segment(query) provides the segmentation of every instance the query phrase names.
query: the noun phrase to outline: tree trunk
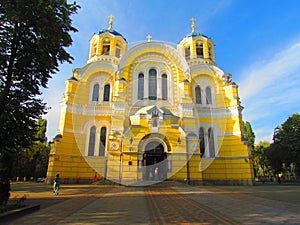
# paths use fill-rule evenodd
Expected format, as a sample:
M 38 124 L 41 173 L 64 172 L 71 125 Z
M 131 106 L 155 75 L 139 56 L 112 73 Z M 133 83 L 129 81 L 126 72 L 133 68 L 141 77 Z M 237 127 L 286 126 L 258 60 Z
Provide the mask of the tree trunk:
M 6 206 L 10 196 L 10 173 L 12 170 L 12 158 L 10 153 L 6 151 L 0 153 L 0 206 Z

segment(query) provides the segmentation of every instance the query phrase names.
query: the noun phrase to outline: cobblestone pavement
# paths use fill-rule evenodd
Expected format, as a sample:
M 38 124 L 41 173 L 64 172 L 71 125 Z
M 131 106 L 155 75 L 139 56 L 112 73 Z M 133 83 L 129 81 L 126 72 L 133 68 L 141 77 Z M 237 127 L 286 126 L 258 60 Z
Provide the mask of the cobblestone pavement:
M 176 191 L 172 187 L 171 189 L 163 187 L 147 187 L 146 190 L 146 194 L 153 218 L 156 224 L 227 224 L 229 225 L 240 224 L 232 218 L 231 218 L 211 209 L 189 197 L 189 196 Z
M 28 198 L 28 201 L 41 203 L 41 210 L 36 212 L 11 221 L 7 224 L 80 224 L 169 224 L 192 225 L 225 224 L 300 224 L 300 186 L 291 186 L 228 187 L 194 187 L 175 182 L 168 181 L 166 182 L 146 187 L 134 187 L 91 185 L 69 185 L 63 186 L 59 196 L 53 196 L 50 192 L 47 185 L 40 186 L 34 191 L 30 190 L 37 184 L 15 191 L 13 187 L 12 195 L 19 195 L 28 192 L 35 200 Z M 285 196 L 283 200 L 277 196 Z
M 233 188 L 233 192 L 226 187 L 190 187 L 187 189 L 181 186 L 175 186 L 174 189 L 184 195 L 186 195 L 195 201 L 205 206 L 218 212 L 222 212 L 223 215 L 233 218 L 242 224 L 255 224 L 259 225 L 261 224 L 268 225 L 279 224 L 300 225 L 300 204 L 297 204 L 286 202 L 286 199 L 274 200 L 272 198 L 276 199 L 276 194 L 279 195 L 279 193 L 273 190 L 273 192 L 265 192 L 264 197 L 258 197 L 254 194 L 244 193 L 243 187 Z M 294 192 L 289 194 L 296 199 L 300 200 L 300 187 L 298 186 L 294 188 Z M 263 187 L 251 187 L 259 191 L 268 189 L 272 190 L 267 186 Z M 245 187 L 246 190 L 249 187 Z
M 36 185 L 26 185 L 25 190 L 20 191 L 12 192 L 12 197 L 20 195 L 17 194 L 26 194 L 29 198 L 25 201 L 29 204 L 41 204 L 41 210 L 37 212 L 27 215 L 15 220 L 10 221 L 4 224 L 14 225 L 13 224 L 21 225 L 19 224 L 32 224 L 30 225 L 41 224 L 45 225 L 52 224 L 57 224 L 66 217 L 75 213 L 104 195 L 105 194 L 117 187 L 113 186 L 106 186 L 84 185 L 70 185 L 62 186 L 62 188 L 59 195 L 53 195 L 51 186 L 47 185 L 42 186 L 38 185 L 38 190 L 34 189 Z M 28 190 L 28 188 L 32 188 L 32 190 Z M 44 188 L 44 192 L 40 190 Z

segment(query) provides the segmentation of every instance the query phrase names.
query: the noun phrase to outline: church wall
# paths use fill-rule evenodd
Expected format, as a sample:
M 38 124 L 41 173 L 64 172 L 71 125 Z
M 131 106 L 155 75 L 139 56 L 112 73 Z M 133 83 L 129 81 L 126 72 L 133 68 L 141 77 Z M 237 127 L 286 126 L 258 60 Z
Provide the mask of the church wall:
M 59 172 L 64 182 L 91 182 L 95 174 L 100 178 L 104 178 L 127 185 L 133 184 L 144 179 L 145 168 L 141 164 L 146 162 L 144 155 L 145 145 L 151 141 L 156 140 L 163 142 L 164 153 L 163 157 L 167 156 L 168 178 L 182 181 L 187 180 L 194 184 L 251 184 L 253 177 L 253 170 L 247 146 L 242 142 L 242 128 L 241 108 L 238 93 L 238 86 L 229 80 L 224 82 L 224 75 L 228 75 L 215 66 L 214 57 L 214 48 L 212 40 L 194 31 L 178 45 L 178 50 L 163 42 L 150 42 L 140 43 L 128 50 L 126 40 L 114 30 L 112 30 L 112 22 L 108 31 L 94 35 L 90 41 L 90 52 L 87 65 L 82 68 L 75 69 L 73 77 L 67 80 L 66 88 L 63 100 L 59 129 L 62 139 L 54 143 L 50 155 L 47 177 L 50 181 Z M 157 101 L 149 100 L 148 73 L 151 68 L 157 69 Z M 98 157 L 101 127 L 106 127 L 106 152 L 105 156 Z M 92 126 L 96 126 L 95 156 L 88 156 L 89 137 Z M 144 100 L 137 100 L 138 85 L 137 81 L 140 71 L 145 75 Z M 153 103 L 159 111 L 165 106 L 172 114 L 158 116 L 147 111 Z M 163 73 L 167 75 L 168 93 L 168 100 L 162 100 L 162 81 L 160 77 Z M 200 156 L 199 129 L 203 127 L 206 145 L 204 156 Z M 215 154 L 209 152 L 208 133 L 213 131 L 214 136 Z M 200 40 L 203 44 L 203 58 L 197 57 L 196 44 Z M 110 85 L 109 101 L 103 101 L 104 88 L 106 84 Z M 109 52 L 103 55 L 103 41 L 108 37 L 110 46 Z M 94 84 L 99 84 L 99 94 L 97 100 L 92 100 Z M 201 103 L 196 104 L 196 85 L 201 87 Z M 212 100 L 211 104 L 206 102 L 206 87 L 211 88 Z M 116 57 L 116 47 L 117 42 L 121 43 L 121 58 Z M 189 45 L 190 57 L 185 57 L 185 48 Z M 148 108 L 144 113 L 136 114 L 142 108 Z

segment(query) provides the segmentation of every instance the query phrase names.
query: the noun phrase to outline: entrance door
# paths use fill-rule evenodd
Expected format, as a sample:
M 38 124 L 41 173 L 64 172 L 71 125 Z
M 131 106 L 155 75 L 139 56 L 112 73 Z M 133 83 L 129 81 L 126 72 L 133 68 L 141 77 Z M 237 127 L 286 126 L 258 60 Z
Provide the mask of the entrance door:
M 153 141 L 148 143 L 145 147 L 144 155 L 143 156 L 144 166 L 146 166 L 146 168 L 144 171 L 144 180 L 163 180 L 167 178 L 167 167 L 166 161 L 168 160 L 164 160 L 168 157 L 164 151 L 164 148 L 161 142 L 157 141 Z

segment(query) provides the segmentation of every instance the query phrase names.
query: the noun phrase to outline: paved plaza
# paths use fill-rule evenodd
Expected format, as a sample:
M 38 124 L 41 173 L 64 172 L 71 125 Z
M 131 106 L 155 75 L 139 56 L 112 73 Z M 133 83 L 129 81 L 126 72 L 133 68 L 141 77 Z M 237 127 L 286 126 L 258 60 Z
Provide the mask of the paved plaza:
M 300 186 L 283 184 L 269 184 L 253 186 L 191 186 L 172 181 L 166 181 L 162 183 L 144 187 L 127 187 L 115 185 L 62 185 L 59 196 L 53 196 L 50 185 L 33 183 L 18 183 L 12 184 L 12 195 L 10 199 L 22 197 L 25 193 L 27 204 L 41 204 L 41 210 L 9 221 L 5 224 L 73 224 L 119 224 L 178 224 L 182 225 L 195 224 L 265 224 L 300 224 Z

